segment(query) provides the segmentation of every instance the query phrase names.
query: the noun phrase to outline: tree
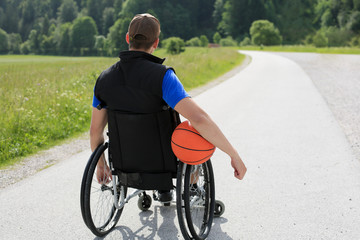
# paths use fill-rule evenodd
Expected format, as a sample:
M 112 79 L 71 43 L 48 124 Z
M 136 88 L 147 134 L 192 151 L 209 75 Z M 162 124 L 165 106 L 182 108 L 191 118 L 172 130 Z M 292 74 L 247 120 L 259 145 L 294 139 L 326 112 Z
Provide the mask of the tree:
M 60 25 L 56 31 L 55 36 L 56 40 L 55 41 L 57 44 L 57 50 L 60 55 L 68 55 L 71 53 L 72 47 L 71 36 L 71 32 L 72 24 L 70 23 L 67 23 Z
M 0 7 L 0 28 L 4 28 L 6 20 L 7 20 L 5 14 L 4 9 Z
M 218 26 L 222 19 L 222 15 L 224 11 L 224 0 L 216 0 L 214 4 L 214 11 L 212 15 L 213 16 L 213 20 L 216 26 Z
M 231 36 L 235 38 L 241 38 L 246 35 L 253 21 L 266 17 L 267 17 L 264 2 L 264 0 L 251 1 L 237 0 L 226 0 L 224 7 L 224 11 L 222 14 L 222 19 L 218 26 L 218 30 L 222 36 Z
M 360 0 L 353 0 L 354 8 L 354 10 L 356 10 L 360 11 Z
M 9 50 L 10 53 L 13 54 L 19 54 L 20 52 L 20 46 L 22 42 L 20 34 L 16 33 L 10 33 L 12 34 L 8 34 Z
M 71 22 L 75 19 L 76 19 L 78 12 L 78 8 L 76 2 L 73 1 L 75 0 L 64 0 L 60 7 L 59 8 L 58 13 L 58 17 L 61 23 Z
M 102 1 L 94 0 L 87 0 L 87 5 L 88 15 L 93 19 L 97 26 L 98 31 L 102 31 L 102 16 L 103 10 Z
M 115 9 L 113 8 L 105 8 L 103 12 L 103 19 L 102 17 L 103 26 L 102 31 L 103 35 L 107 35 L 109 31 L 109 28 L 114 24 L 115 20 Z
M 80 17 L 82 18 L 77 18 L 74 22 L 72 29 L 71 36 L 72 43 L 74 48 L 78 50 L 82 48 L 86 48 L 91 51 L 94 47 L 95 41 L 95 35 L 97 35 L 97 30 L 96 25 L 94 21 L 91 17 Z
M 128 46 L 125 40 L 125 37 L 128 30 L 128 25 L 130 24 L 131 18 L 126 18 L 122 19 L 122 18 L 117 20 L 113 26 L 109 29 L 109 34 L 108 32 L 107 38 L 109 42 L 110 54 L 111 54 L 113 48 L 116 51 L 120 49 L 121 50 L 125 50 L 129 47 Z
M 0 29 L 0 52 L 1 54 L 9 52 L 8 51 L 8 34 L 2 29 Z
M 116 16 L 121 12 L 122 8 L 123 0 L 114 0 L 114 7 Z
M 56 42 L 54 40 L 54 36 L 52 35 L 48 36 L 44 35 L 42 35 L 42 40 L 40 44 L 40 48 L 42 53 L 45 54 L 55 54 L 56 52 Z
M 28 41 L 29 43 L 29 49 L 31 53 L 36 53 L 36 54 L 40 53 L 40 49 L 41 35 L 37 32 L 39 31 L 32 29 L 29 35 Z
M 283 37 L 283 42 L 288 43 L 300 43 L 303 38 L 307 35 L 313 31 L 313 24 L 315 15 L 314 12 L 314 0 L 273 0 L 274 3 L 273 6 L 269 6 L 267 10 L 267 16 L 272 16 L 267 18 L 268 20 L 273 22 L 279 29 Z M 270 3 L 271 1 L 266 2 Z
M 174 6 L 170 1 L 166 1 L 163 11 L 159 12 L 159 19 L 161 23 L 162 28 L 162 32 L 164 35 L 164 37 L 175 36 L 185 39 L 191 38 L 194 31 L 194 24 L 190 20 L 191 17 L 189 12 L 183 7 L 179 4 Z
M 22 1 L 19 7 L 21 18 L 21 19 L 19 22 L 19 32 L 21 35 L 23 39 L 25 39 L 29 36 L 30 32 L 32 29 L 35 18 L 35 12 L 34 5 L 28 0 Z
M 275 27 L 273 23 L 272 23 L 267 20 L 258 20 L 253 22 L 250 28 L 250 33 L 252 41 L 255 45 L 277 45 L 281 44 L 282 40 L 279 30 Z
M 41 33 L 45 35 L 48 35 L 49 28 L 50 26 L 50 22 L 47 14 L 46 14 L 42 22 L 42 29 Z
M 353 11 L 350 16 L 349 20 L 347 24 L 347 28 L 351 30 L 356 33 L 360 33 L 360 11 Z

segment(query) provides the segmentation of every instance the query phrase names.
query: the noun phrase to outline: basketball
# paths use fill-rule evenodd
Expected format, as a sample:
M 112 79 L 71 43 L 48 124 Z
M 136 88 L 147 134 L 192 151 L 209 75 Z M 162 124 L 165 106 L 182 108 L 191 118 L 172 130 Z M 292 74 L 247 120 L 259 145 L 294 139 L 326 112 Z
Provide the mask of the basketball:
M 213 154 L 215 150 L 215 146 L 202 137 L 200 133 L 191 126 L 189 121 L 184 121 L 176 127 L 172 135 L 171 142 L 172 149 L 177 158 L 181 161 L 187 164 L 192 165 L 202 164 L 203 163 L 210 159 Z

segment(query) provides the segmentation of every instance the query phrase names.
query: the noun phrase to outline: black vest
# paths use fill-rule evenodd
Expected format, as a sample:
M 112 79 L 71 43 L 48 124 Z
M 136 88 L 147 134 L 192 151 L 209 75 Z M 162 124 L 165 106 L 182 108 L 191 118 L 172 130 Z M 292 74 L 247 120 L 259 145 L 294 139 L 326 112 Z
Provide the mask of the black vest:
M 95 96 L 100 100 L 102 105 L 107 106 L 108 114 L 109 148 L 109 157 L 119 177 L 121 183 L 127 186 L 147 190 L 157 189 L 164 190 L 173 188 L 172 179 L 176 172 L 177 160 L 171 149 L 171 135 L 179 120 L 178 116 L 165 102 L 162 98 L 162 83 L 167 67 L 161 64 L 164 60 L 144 52 L 132 51 L 120 52 L 121 60 L 102 73 L 97 80 L 95 87 Z
M 120 53 L 120 58 L 121 60 L 103 72 L 99 77 L 95 86 L 95 95 L 101 102 L 103 106 L 106 105 L 108 109 L 126 112 L 141 113 L 152 113 L 162 111 L 167 104 L 162 100 L 162 84 L 163 78 L 168 68 L 162 64 L 164 60 L 147 53 L 138 51 L 125 51 Z

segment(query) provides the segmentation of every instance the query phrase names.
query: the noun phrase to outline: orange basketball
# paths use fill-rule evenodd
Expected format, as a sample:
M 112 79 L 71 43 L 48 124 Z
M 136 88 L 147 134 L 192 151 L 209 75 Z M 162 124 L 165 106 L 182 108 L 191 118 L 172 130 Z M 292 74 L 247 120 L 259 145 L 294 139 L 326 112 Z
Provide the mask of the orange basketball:
M 203 163 L 210 159 L 213 154 L 215 150 L 215 146 L 206 140 L 200 135 L 198 131 L 193 128 L 188 121 L 184 121 L 176 127 L 172 135 L 171 143 L 172 149 L 174 153 L 177 157 L 181 161 L 190 165 L 195 165 Z

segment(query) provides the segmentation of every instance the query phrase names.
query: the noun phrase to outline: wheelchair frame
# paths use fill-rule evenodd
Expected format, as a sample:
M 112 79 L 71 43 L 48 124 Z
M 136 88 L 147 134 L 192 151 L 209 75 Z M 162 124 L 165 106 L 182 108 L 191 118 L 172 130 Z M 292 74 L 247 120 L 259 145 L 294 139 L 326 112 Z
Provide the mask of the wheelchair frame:
M 150 195 L 146 195 L 146 190 L 136 189 L 127 196 L 127 187 L 121 185 L 119 179 L 114 170 L 111 161 L 106 160 L 113 176 L 111 183 L 103 184 L 99 184 L 94 177 L 96 173 L 97 164 L 109 146 L 107 141 L 106 143 L 99 145 L 91 155 L 84 171 L 81 187 L 80 201 L 82 216 L 87 227 L 96 235 L 102 237 L 108 234 L 116 225 L 119 220 L 125 205 L 132 198 L 139 196 L 138 203 L 140 210 L 145 211 L 149 209 L 152 201 Z M 211 228 L 213 217 L 218 217 L 222 215 L 225 209 L 224 205 L 221 201 L 215 200 L 215 190 L 214 177 L 211 162 L 210 160 L 200 165 L 188 165 L 178 161 L 178 165 L 176 185 L 176 203 L 179 226 L 183 236 L 186 240 L 190 239 L 203 240 L 209 235 Z M 95 222 L 97 213 L 94 213 L 91 207 L 92 185 L 95 181 L 95 186 L 100 187 L 99 191 L 95 192 L 101 195 L 105 195 L 105 199 L 114 199 L 109 202 L 107 215 L 99 227 Z M 154 191 L 153 196 L 154 200 L 158 200 Z M 106 197 L 110 192 L 112 196 Z M 168 207 L 171 203 L 165 203 Z

